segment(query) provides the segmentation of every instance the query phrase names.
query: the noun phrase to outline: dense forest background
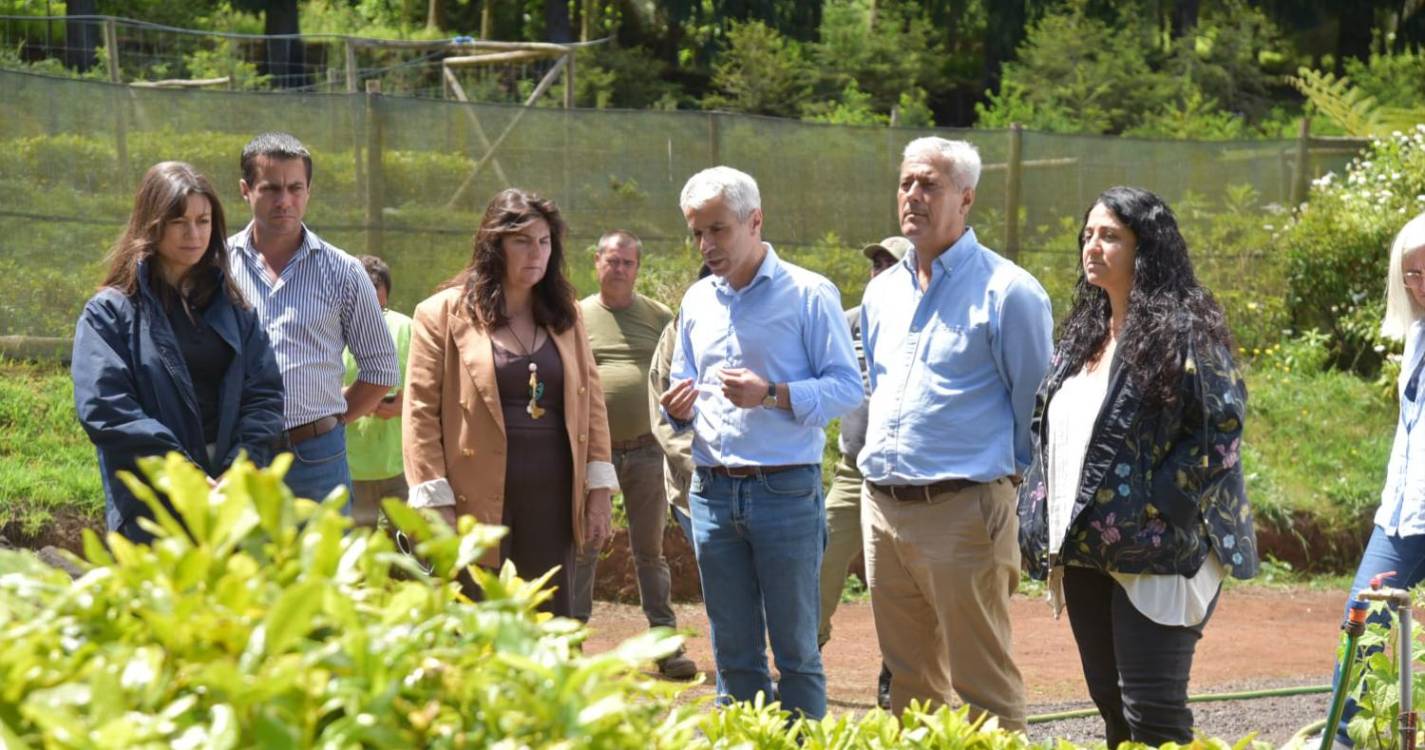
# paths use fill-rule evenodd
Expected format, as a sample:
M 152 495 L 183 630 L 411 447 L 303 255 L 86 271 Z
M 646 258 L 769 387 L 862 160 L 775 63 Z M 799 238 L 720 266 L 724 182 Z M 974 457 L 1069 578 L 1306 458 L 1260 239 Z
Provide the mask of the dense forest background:
M 1325 95 L 1339 110 L 1312 123 L 1315 134 L 1362 130 L 1350 117 L 1421 111 L 1425 106 L 1425 0 L 825 0 L 76 0 L 0 0 L 0 14 L 105 14 L 194 29 L 276 34 L 322 32 L 415 40 L 467 36 L 509 41 L 610 40 L 581 53 L 576 102 L 581 107 L 647 109 L 714 109 L 836 123 L 1000 127 L 1016 122 L 1040 131 L 1209 139 L 1294 136 L 1299 117 L 1318 113 L 1309 103 Z

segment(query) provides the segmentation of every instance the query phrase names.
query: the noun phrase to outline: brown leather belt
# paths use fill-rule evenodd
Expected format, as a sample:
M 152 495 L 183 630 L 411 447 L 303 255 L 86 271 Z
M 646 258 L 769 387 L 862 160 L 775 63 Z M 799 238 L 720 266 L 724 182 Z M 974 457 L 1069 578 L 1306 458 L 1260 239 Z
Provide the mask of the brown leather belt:
M 656 444 L 656 440 L 650 432 L 635 438 L 627 440 L 616 440 L 611 442 L 611 450 L 618 452 L 635 450 Z
M 926 485 L 885 485 L 867 481 L 870 487 L 901 502 L 921 502 L 930 503 L 935 496 L 939 495 L 959 492 L 983 484 L 963 477 L 936 482 Z
M 341 422 L 338 416 L 330 415 L 316 420 L 287 430 L 284 434 L 282 440 L 285 445 L 290 447 L 327 433 L 335 429 Z
M 725 466 L 699 467 L 717 475 L 733 478 L 742 478 L 769 475 L 791 470 L 806 468 L 809 464 L 798 464 L 796 465 L 752 466 Z

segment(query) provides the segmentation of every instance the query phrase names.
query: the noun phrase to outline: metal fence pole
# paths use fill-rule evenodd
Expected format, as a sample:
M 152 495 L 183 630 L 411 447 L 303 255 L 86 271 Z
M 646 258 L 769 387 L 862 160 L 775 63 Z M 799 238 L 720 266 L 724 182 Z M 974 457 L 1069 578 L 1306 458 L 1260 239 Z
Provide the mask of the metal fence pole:
M 1019 214 L 1021 202 L 1022 168 L 1022 124 L 1012 123 L 1009 129 L 1009 146 L 1007 163 L 1006 194 L 1004 224 L 1004 253 L 1006 258 L 1017 262 L 1020 249 L 1019 226 Z

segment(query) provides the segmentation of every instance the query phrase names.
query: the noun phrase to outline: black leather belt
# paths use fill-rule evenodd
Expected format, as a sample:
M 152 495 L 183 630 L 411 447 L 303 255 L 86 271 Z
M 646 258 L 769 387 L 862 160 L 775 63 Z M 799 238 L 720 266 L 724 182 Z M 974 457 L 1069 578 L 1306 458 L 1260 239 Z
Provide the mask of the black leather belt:
M 963 477 L 936 482 L 926 485 L 885 485 L 867 481 L 870 487 L 901 502 L 932 502 L 932 498 L 939 495 L 959 492 L 983 484 Z

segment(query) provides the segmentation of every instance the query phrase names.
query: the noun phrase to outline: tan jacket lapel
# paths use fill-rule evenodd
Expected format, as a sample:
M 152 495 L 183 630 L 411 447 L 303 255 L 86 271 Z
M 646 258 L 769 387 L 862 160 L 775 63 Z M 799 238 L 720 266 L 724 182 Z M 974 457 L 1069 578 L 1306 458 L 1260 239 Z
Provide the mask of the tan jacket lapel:
M 578 456 L 578 446 L 576 442 L 579 434 L 577 405 L 581 403 L 579 395 L 582 359 L 579 355 L 575 326 L 571 326 L 562 333 L 552 335 L 561 359 L 564 377 L 563 390 L 563 408 L 566 424 L 566 429 L 574 455 Z
M 503 435 L 506 431 L 498 392 L 491 338 L 477 328 L 462 314 L 452 315 L 452 335 L 462 363 L 472 379 L 481 401 L 492 416 Z

